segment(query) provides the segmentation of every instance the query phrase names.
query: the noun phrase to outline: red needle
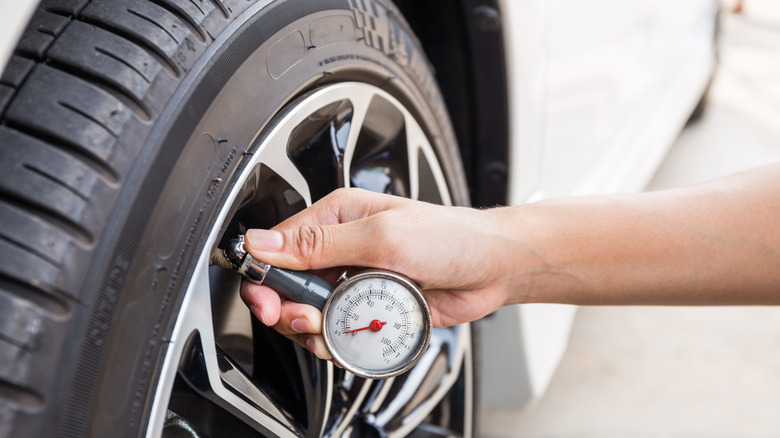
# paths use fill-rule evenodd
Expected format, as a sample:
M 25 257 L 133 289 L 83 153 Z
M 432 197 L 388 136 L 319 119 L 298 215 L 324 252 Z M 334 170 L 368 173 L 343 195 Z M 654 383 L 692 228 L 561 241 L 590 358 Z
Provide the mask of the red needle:
M 388 323 L 384 322 L 379 322 L 381 321 L 374 319 L 376 320 L 372 320 L 368 326 L 348 331 L 344 332 L 346 334 L 353 333 L 364 330 L 369 329 L 376 332 L 380 331 L 382 327 L 386 324 Z

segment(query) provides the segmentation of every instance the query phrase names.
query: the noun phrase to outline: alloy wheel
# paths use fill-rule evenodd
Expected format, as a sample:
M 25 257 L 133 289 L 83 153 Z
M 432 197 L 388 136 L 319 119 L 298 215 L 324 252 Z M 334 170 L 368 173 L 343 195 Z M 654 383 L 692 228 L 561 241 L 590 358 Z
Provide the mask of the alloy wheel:
M 244 436 L 470 436 L 472 428 L 473 375 L 470 326 L 466 325 L 434 330 L 430 348 L 411 372 L 386 380 L 368 380 L 356 377 L 315 356 L 255 321 L 238 296 L 240 278 L 234 273 L 209 265 L 210 253 L 222 240 L 256 227 L 267 228 L 296 213 L 337 187 L 357 187 L 447 205 L 451 204 L 450 190 L 428 136 L 411 112 L 390 94 L 375 86 L 357 82 L 344 82 L 317 88 L 286 105 L 244 153 L 249 157 L 232 184 L 203 245 L 177 317 L 155 393 L 146 436 L 213 437 L 236 434 Z

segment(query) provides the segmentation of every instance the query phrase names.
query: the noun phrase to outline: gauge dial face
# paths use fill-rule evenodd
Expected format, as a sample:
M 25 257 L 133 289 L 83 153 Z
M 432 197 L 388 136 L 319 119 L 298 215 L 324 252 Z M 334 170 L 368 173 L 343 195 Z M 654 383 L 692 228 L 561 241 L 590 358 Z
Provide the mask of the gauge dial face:
M 391 273 L 379 272 L 365 272 L 346 280 L 335 289 L 323 311 L 323 333 L 326 345 L 334 359 L 343 367 L 360 376 L 372 378 L 385 378 L 405 371 L 412 366 L 427 347 L 430 337 L 430 312 L 420 291 L 406 279 Z

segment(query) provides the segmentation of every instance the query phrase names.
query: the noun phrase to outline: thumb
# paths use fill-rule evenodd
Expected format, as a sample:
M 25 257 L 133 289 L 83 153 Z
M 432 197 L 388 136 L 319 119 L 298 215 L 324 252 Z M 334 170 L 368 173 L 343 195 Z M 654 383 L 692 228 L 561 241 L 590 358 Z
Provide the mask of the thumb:
M 321 269 L 339 266 L 349 266 L 356 265 L 368 267 L 382 267 L 376 265 L 381 262 L 382 256 L 377 251 L 384 246 L 378 244 L 377 240 L 382 234 L 374 231 L 376 221 L 371 218 L 364 218 L 341 224 L 315 225 L 282 225 L 272 230 L 251 229 L 247 231 L 245 238 L 246 249 L 257 259 L 274 266 L 296 270 L 306 270 Z

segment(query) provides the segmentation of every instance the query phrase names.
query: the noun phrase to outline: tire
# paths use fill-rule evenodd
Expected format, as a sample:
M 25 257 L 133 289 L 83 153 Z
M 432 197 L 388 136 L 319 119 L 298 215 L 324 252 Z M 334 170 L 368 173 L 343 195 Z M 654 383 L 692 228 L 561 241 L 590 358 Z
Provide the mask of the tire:
M 392 4 L 377 0 L 258 0 L 46 0 L 34 16 L 0 82 L 0 366 L 0 437 L 80 436 L 321 436 L 346 433 L 355 436 L 447 435 L 471 436 L 473 425 L 473 358 L 469 325 L 437 331 L 426 357 L 411 372 L 387 381 L 363 381 L 321 361 L 252 319 L 237 297 L 239 279 L 231 272 L 208 266 L 208 256 L 221 240 L 252 227 L 270 227 L 339 187 L 355 186 L 436 202 L 466 205 L 468 192 L 449 120 L 430 68 L 411 30 Z

